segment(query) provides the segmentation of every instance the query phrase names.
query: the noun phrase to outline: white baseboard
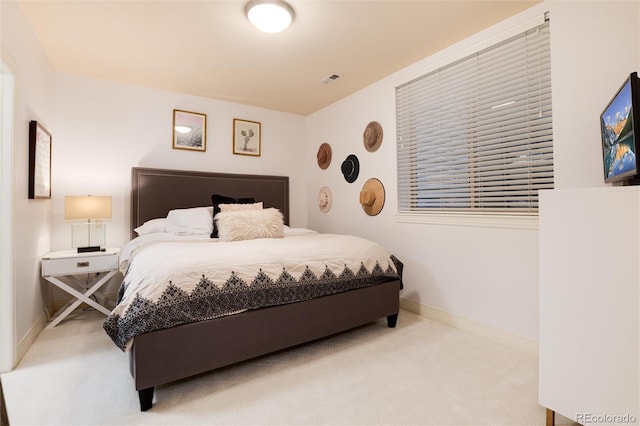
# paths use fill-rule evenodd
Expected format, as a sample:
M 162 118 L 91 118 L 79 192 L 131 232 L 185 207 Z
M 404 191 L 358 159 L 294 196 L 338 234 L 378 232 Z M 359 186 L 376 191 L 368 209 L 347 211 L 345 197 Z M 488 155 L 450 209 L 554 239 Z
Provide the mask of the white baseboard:
M 434 320 L 491 340 L 507 345 L 521 351 L 537 356 L 538 354 L 538 342 L 494 328 L 478 322 L 474 321 L 428 306 L 406 299 L 400 298 L 400 307 L 408 311 L 432 320 Z
M 35 341 L 39 335 L 46 326 L 47 322 L 46 314 L 43 312 L 33 325 L 26 335 L 22 338 L 18 344 L 17 351 L 17 360 L 16 365 L 20 362 L 28 350 Z

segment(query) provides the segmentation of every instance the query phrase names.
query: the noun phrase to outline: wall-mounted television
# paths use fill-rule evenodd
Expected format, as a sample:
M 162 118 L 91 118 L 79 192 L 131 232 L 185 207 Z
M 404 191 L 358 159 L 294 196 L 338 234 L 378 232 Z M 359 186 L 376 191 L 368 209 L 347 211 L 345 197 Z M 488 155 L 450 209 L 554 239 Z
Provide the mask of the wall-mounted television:
M 625 184 L 640 184 L 640 164 L 637 159 L 640 145 L 640 82 L 636 72 L 629 75 L 604 110 L 600 117 L 603 155 L 604 177 L 605 182 L 621 182 Z

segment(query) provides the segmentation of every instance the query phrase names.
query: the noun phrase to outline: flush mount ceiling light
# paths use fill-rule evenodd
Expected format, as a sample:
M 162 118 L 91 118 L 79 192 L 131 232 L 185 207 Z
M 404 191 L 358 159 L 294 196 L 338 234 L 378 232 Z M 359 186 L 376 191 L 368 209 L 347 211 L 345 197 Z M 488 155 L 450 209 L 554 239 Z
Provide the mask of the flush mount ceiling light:
M 294 17 L 294 12 L 291 6 L 284 1 L 274 0 L 250 0 L 245 7 L 245 13 L 252 24 L 261 31 L 268 33 L 279 33 L 288 27 L 291 23 Z

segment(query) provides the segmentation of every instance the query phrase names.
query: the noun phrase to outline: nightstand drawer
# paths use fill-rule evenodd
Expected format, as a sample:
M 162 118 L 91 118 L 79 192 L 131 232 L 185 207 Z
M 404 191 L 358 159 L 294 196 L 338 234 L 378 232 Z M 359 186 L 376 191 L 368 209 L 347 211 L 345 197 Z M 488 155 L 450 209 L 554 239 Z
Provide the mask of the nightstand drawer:
M 106 271 L 113 270 L 118 268 L 118 255 L 102 255 L 100 256 L 82 256 L 67 258 L 46 259 L 42 261 L 42 276 L 57 275 L 68 275 Z

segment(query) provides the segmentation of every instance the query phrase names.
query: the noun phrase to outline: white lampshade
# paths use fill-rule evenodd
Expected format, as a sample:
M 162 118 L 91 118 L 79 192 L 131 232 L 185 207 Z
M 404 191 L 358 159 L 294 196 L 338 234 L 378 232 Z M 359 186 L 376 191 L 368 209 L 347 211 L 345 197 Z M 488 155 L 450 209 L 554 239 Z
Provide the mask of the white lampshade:
M 110 219 L 112 216 L 112 196 L 65 196 L 65 220 L 78 220 L 82 219 L 86 220 L 95 219 Z
M 288 27 L 294 19 L 294 12 L 291 6 L 284 1 L 274 0 L 250 0 L 245 7 L 245 12 L 250 22 L 259 30 L 268 33 L 279 33 Z
M 106 242 L 106 225 L 103 223 L 92 223 L 91 219 L 110 219 L 112 216 L 112 196 L 65 196 L 65 220 L 87 220 L 88 222 L 81 224 L 73 224 L 71 236 L 72 242 L 72 247 L 77 248 L 79 253 L 82 252 L 99 251 Z

